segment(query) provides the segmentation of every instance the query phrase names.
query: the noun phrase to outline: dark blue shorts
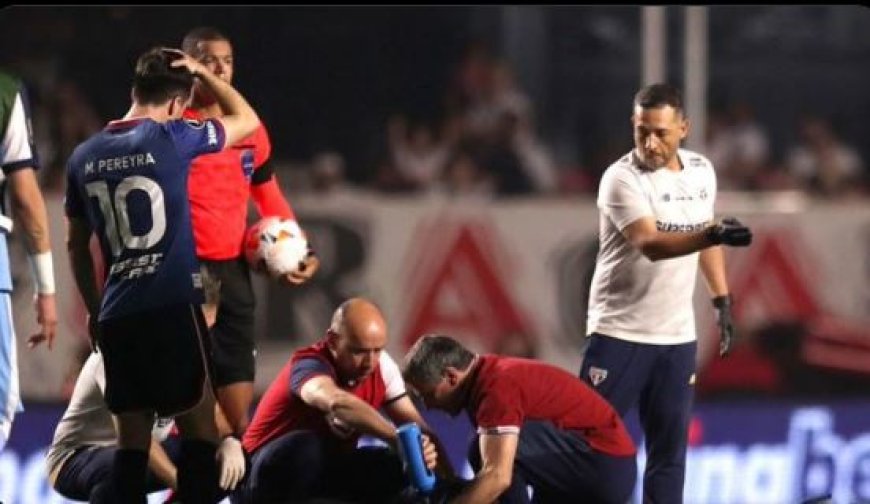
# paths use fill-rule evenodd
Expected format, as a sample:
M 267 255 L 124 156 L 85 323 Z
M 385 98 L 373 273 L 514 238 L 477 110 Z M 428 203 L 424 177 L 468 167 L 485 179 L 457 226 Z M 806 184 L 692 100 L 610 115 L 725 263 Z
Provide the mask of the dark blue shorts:
M 255 363 L 254 322 L 255 299 L 248 265 L 244 257 L 227 260 L 200 260 L 207 303 L 217 305 L 216 321 L 210 330 L 211 336 L 214 377 L 215 386 L 220 387 L 240 382 L 253 382 L 255 377 Z
M 402 492 L 407 485 L 398 455 L 385 447 L 363 447 L 351 450 L 341 448 L 321 434 L 310 431 L 293 431 L 273 440 L 252 453 L 250 470 L 243 485 L 233 496 L 232 502 L 249 504 L 291 502 L 304 502 L 308 499 L 334 499 L 358 503 L 381 504 L 390 502 Z
M 635 456 L 612 456 L 593 450 L 580 433 L 560 429 L 546 421 L 526 421 L 521 428 L 511 484 L 498 500 L 503 504 L 524 504 L 529 502 L 555 504 L 582 502 L 609 504 L 625 504 L 634 488 L 637 470 Z M 470 446 L 469 460 L 476 473 L 480 466 L 479 441 L 475 439 Z M 532 487 L 532 498 L 529 497 L 527 486 Z
M 105 399 L 109 410 L 116 414 L 140 411 L 156 411 L 159 417 L 175 416 L 192 408 L 201 400 L 208 362 L 208 341 L 205 322 L 200 305 L 172 305 L 103 321 L 100 325 L 101 332 L 98 344 L 104 358 L 106 381 Z
M 630 342 L 596 333 L 591 338 L 579 375 L 608 401 L 623 416 L 636 407 L 644 433 L 647 456 L 643 487 L 644 503 L 678 504 L 682 502 L 688 430 L 694 394 L 696 342 L 672 345 L 659 345 Z

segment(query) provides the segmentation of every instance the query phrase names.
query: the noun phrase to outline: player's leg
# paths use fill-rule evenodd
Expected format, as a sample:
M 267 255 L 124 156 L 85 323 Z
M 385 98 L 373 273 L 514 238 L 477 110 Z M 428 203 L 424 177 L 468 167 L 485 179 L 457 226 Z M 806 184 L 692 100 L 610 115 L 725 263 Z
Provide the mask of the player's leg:
M 327 468 L 329 453 L 322 436 L 310 431 L 293 431 L 276 438 L 258 449 L 251 456 L 251 466 L 242 488 L 232 502 L 247 503 L 297 501 L 314 498 L 330 478 Z M 339 474 L 332 474 L 332 478 L 339 478 Z
M 602 396 L 624 417 L 637 402 L 651 369 L 652 361 L 647 350 L 648 346 L 622 340 L 593 332 L 584 357 L 579 376 Z
M 210 368 L 207 327 L 200 306 L 185 306 L 180 308 L 174 318 L 178 321 L 174 330 L 166 331 L 175 341 L 171 351 L 167 352 L 165 363 L 176 371 L 162 377 L 165 388 L 174 383 L 174 393 L 166 394 L 156 410 L 161 417 L 176 415 L 176 424 L 181 435 L 181 443 L 178 459 L 178 499 L 186 504 L 218 502 L 218 469 L 215 457 L 218 435 L 215 420 L 215 400 L 206 370 Z
M 675 504 L 682 503 L 688 430 L 694 393 L 695 356 L 696 342 L 661 347 L 660 360 L 651 376 L 648 388 L 642 394 L 639 406 L 640 419 L 645 434 L 647 457 L 644 479 L 644 502 Z
M 590 502 L 623 504 L 631 494 L 636 478 L 636 465 L 634 456 L 616 457 L 595 452 L 579 434 L 558 429 L 549 421 L 526 421 L 521 428 L 514 468 L 514 477 L 519 476 L 533 488 L 533 503 L 549 503 L 570 502 L 580 495 L 586 496 Z
M 217 311 L 220 299 L 221 280 L 216 270 L 219 263 L 214 263 L 200 260 L 200 272 L 205 302 L 202 306 L 202 311 L 208 328 L 210 328 L 216 323 Z
M 4 448 L 9 438 L 14 417 L 17 412 L 23 410 L 20 399 L 17 358 L 16 339 L 11 307 L 11 292 L 0 289 L 0 452 Z M 0 233 L 0 240 L 4 240 L 4 244 L 0 249 L 1 258 L 5 258 L 5 239 Z M 0 258 L 0 268 L 8 266 Z
M 153 421 L 153 411 L 141 411 L 141 410 L 116 414 L 118 434 L 118 448 L 115 453 L 112 474 L 112 479 L 115 495 L 119 497 L 121 502 L 146 502 L 146 479 L 148 459 L 148 451 L 150 444 Z
M 217 444 L 217 432 L 214 421 L 214 398 L 207 384 L 204 388 L 201 401 L 192 409 L 176 417 L 176 422 L 182 437 L 177 461 L 178 481 L 178 498 L 181 503 L 211 503 L 219 501 L 218 470 L 215 455 Z
M 377 446 L 360 447 L 349 453 L 335 456 L 330 460 L 329 469 L 330 474 L 341 474 L 341 478 L 336 478 L 332 486 L 334 491 L 331 495 L 363 503 L 380 504 L 395 501 L 409 484 L 403 472 L 402 465 L 397 453 L 385 447 Z
M 152 425 L 154 420 L 151 385 L 147 378 L 153 374 L 150 357 L 153 353 L 153 321 L 160 319 L 159 314 L 144 312 L 138 314 L 114 318 L 100 323 L 100 334 L 98 345 L 103 355 L 106 381 L 105 398 L 108 409 L 116 416 L 118 432 L 118 448 L 114 455 L 108 493 L 95 497 L 94 502 L 100 503 L 104 497 L 110 502 L 121 502 L 142 503 L 146 502 L 145 484 Z
M 214 381 L 218 401 L 230 425 L 236 434 L 241 435 L 249 424 L 249 410 L 253 401 L 255 369 L 254 321 L 255 300 L 249 270 L 244 258 L 235 260 L 204 262 L 210 273 L 219 283 L 218 303 L 215 322 L 210 328 L 214 362 Z
M 117 447 L 105 447 L 89 446 L 79 448 L 63 462 L 52 485 L 55 491 L 69 499 L 88 501 L 92 501 L 92 492 L 99 484 L 108 482 L 110 478 L 112 465 Z

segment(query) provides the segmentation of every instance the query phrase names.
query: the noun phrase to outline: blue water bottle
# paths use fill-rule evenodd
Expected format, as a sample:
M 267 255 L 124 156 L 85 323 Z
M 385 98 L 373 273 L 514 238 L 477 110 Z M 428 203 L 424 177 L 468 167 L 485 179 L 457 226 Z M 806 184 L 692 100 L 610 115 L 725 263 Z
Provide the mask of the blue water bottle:
M 401 425 L 396 431 L 404 470 L 414 487 L 422 494 L 429 494 L 435 486 L 436 482 L 436 476 L 426 465 L 423 456 L 423 447 L 421 430 L 416 423 L 412 422 Z

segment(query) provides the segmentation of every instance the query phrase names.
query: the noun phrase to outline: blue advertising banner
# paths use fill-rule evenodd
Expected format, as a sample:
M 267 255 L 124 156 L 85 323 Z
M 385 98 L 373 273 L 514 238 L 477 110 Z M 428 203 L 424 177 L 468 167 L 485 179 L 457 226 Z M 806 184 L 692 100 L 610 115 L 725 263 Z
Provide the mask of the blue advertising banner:
M 822 405 L 764 401 L 697 404 L 690 434 L 684 502 L 692 504 L 794 503 L 827 496 L 835 503 L 870 502 L 870 401 L 841 402 Z M 63 409 L 60 405 L 28 404 L 26 411 L 17 417 L 6 449 L 0 456 L 0 502 L 7 504 L 58 504 L 70 502 L 51 491 L 46 480 L 44 456 Z M 471 476 L 466 460 L 467 447 L 473 436 L 472 426 L 465 416 L 452 418 L 439 412 L 426 412 L 427 420 L 442 438 L 454 467 L 466 477 Z M 632 414 L 627 422 L 636 440 L 642 441 L 637 423 Z M 644 467 L 645 454 L 641 447 L 638 457 L 639 471 Z M 149 503 L 162 502 L 163 494 L 151 494 Z M 638 488 L 634 500 L 640 502 Z

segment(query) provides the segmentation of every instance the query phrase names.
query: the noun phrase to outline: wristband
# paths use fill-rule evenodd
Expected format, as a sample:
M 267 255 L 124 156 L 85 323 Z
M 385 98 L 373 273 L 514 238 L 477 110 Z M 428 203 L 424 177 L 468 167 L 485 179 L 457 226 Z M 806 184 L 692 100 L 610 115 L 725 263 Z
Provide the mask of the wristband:
M 48 251 L 27 256 L 30 263 L 35 287 L 37 293 L 46 295 L 55 293 L 55 286 L 53 268 L 52 253 Z

